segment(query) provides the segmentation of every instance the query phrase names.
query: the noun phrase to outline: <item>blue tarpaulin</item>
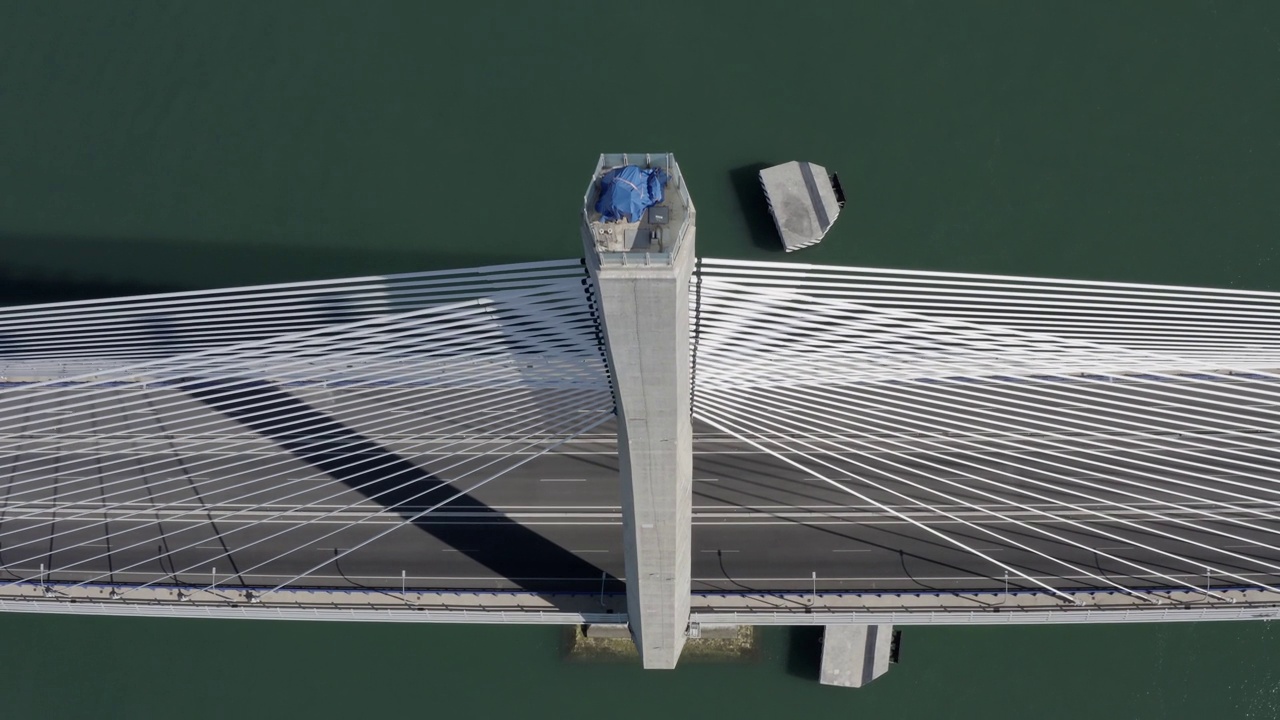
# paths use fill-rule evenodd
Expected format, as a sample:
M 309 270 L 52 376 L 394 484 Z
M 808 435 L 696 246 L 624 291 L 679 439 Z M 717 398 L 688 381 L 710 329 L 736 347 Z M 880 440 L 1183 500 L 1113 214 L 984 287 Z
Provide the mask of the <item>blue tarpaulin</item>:
M 668 178 L 667 173 L 659 168 L 646 169 L 635 165 L 628 165 L 607 171 L 600 179 L 600 193 L 595 208 L 605 222 L 625 219 L 630 222 L 637 222 L 647 208 L 662 202 L 664 197 L 664 187 Z

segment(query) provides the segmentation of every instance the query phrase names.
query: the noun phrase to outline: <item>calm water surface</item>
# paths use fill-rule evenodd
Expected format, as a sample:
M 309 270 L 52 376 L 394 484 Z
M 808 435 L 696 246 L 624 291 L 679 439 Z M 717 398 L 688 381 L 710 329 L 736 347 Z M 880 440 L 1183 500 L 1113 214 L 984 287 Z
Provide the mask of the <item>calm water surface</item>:
M 576 210 L 596 155 L 604 149 L 676 151 L 698 206 L 701 254 L 777 260 L 752 174 L 759 164 L 806 158 L 840 171 L 852 202 L 825 243 L 797 258 L 804 261 L 1280 289 L 1280 4 L 1211 2 L 1041 3 L 816 2 L 524 3 L 116 3 L 48 1 L 0 4 L 0 302 L 20 302 L 577 256 Z M 726 666 L 688 664 L 671 673 L 645 673 L 628 666 L 565 664 L 555 629 L 138 620 L 0 615 L 6 671 L 0 675 L 0 717 L 339 717 L 401 712 L 424 716 L 561 718 L 748 717 L 952 718 L 1280 718 L 1277 626 L 1247 623 L 1133 627 L 907 629 L 901 666 L 862 692 L 819 687 L 801 639 L 771 630 L 757 663 Z

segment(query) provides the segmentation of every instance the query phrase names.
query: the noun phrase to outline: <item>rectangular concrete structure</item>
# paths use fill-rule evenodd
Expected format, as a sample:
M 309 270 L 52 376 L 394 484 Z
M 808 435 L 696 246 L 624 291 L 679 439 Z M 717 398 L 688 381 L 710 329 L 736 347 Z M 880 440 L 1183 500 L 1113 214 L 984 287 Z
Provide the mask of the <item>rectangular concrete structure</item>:
M 665 154 L 602 157 L 584 202 L 583 236 L 590 273 L 595 282 L 603 335 L 616 399 L 628 614 L 632 633 L 645 668 L 673 668 L 685 643 L 690 605 L 691 575 L 692 454 L 689 285 L 695 261 L 693 210 L 674 159 Z M 602 171 L 628 164 L 662 168 L 670 175 L 656 224 L 652 211 L 633 222 L 604 223 L 593 210 Z
M 786 252 L 792 252 L 818 243 L 823 239 L 841 210 L 842 202 L 825 168 L 812 163 L 793 161 L 764 169 L 759 172 L 760 182 Z
M 893 625 L 827 625 L 824 632 L 820 677 L 821 684 L 845 687 L 861 687 L 888 671 L 890 660 L 890 654 L 893 632 Z

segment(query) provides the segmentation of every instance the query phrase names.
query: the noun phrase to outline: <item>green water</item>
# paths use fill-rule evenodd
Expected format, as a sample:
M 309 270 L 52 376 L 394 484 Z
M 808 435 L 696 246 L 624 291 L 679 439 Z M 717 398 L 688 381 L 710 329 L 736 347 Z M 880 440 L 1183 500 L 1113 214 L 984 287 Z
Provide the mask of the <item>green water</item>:
M 1276 257 L 1280 210 L 1280 8 L 1276 3 L 789 2 L 541 3 L 118 3 L 45 1 L 0 4 L 0 302 L 20 302 L 577 256 L 576 214 L 587 178 L 600 150 L 676 151 L 699 211 L 699 250 L 704 255 L 775 259 L 751 170 L 760 164 L 806 158 L 839 171 L 852 201 L 826 242 L 796 258 L 805 261 L 1280 289 Z M 1274 718 L 1280 715 L 1275 627 L 1262 624 L 1049 628 L 907 629 L 901 666 L 862 692 L 814 684 L 804 636 L 768 631 L 758 662 L 731 666 L 687 665 L 672 673 L 563 663 L 555 629 L 135 620 L 3 615 L 0 717 L 342 717 L 401 711 L 415 716 L 564 718 L 743 717 L 972 718 Z

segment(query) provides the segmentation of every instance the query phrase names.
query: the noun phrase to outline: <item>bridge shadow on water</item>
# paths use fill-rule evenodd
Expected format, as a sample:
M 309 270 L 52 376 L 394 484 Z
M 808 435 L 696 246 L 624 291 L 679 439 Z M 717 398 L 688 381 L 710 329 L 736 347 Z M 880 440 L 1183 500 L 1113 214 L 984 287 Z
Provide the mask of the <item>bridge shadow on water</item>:
M 25 304 L 93 300 L 108 297 L 168 292 L 173 291 L 171 287 L 141 283 L 76 280 L 60 276 L 42 275 L 33 276 L 14 273 L 0 266 L 0 307 Z
M 437 516 L 417 517 L 424 505 L 433 505 L 457 493 L 459 489 L 339 422 L 280 387 L 262 380 L 195 380 L 183 383 L 183 389 L 196 399 L 275 443 L 298 459 L 340 481 L 366 498 L 399 515 L 402 519 L 524 590 L 531 592 L 600 592 L 604 586 L 611 593 L 622 588 L 620 580 L 465 493 L 447 502 L 447 509 L 480 515 L 481 525 L 471 518 L 465 523 L 439 522 Z M 477 533 L 502 538 L 501 552 L 489 552 L 477 549 Z M 290 419 L 287 428 L 280 428 L 281 419 Z
M 150 293 L 241 287 L 251 285 L 392 274 L 420 270 L 436 270 L 546 260 L 545 248 L 520 246 L 491 249 L 473 244 L 424 246 L 411 250 L 371 245 L 364 241 L 335 246 L 261 238 L 249 243 L 202 237 L 144 237 L 18 233 L 0 229 L 0 305 L 95 299 Z M 565 245 L 575 251 L 581 246 L 574 242 Z

